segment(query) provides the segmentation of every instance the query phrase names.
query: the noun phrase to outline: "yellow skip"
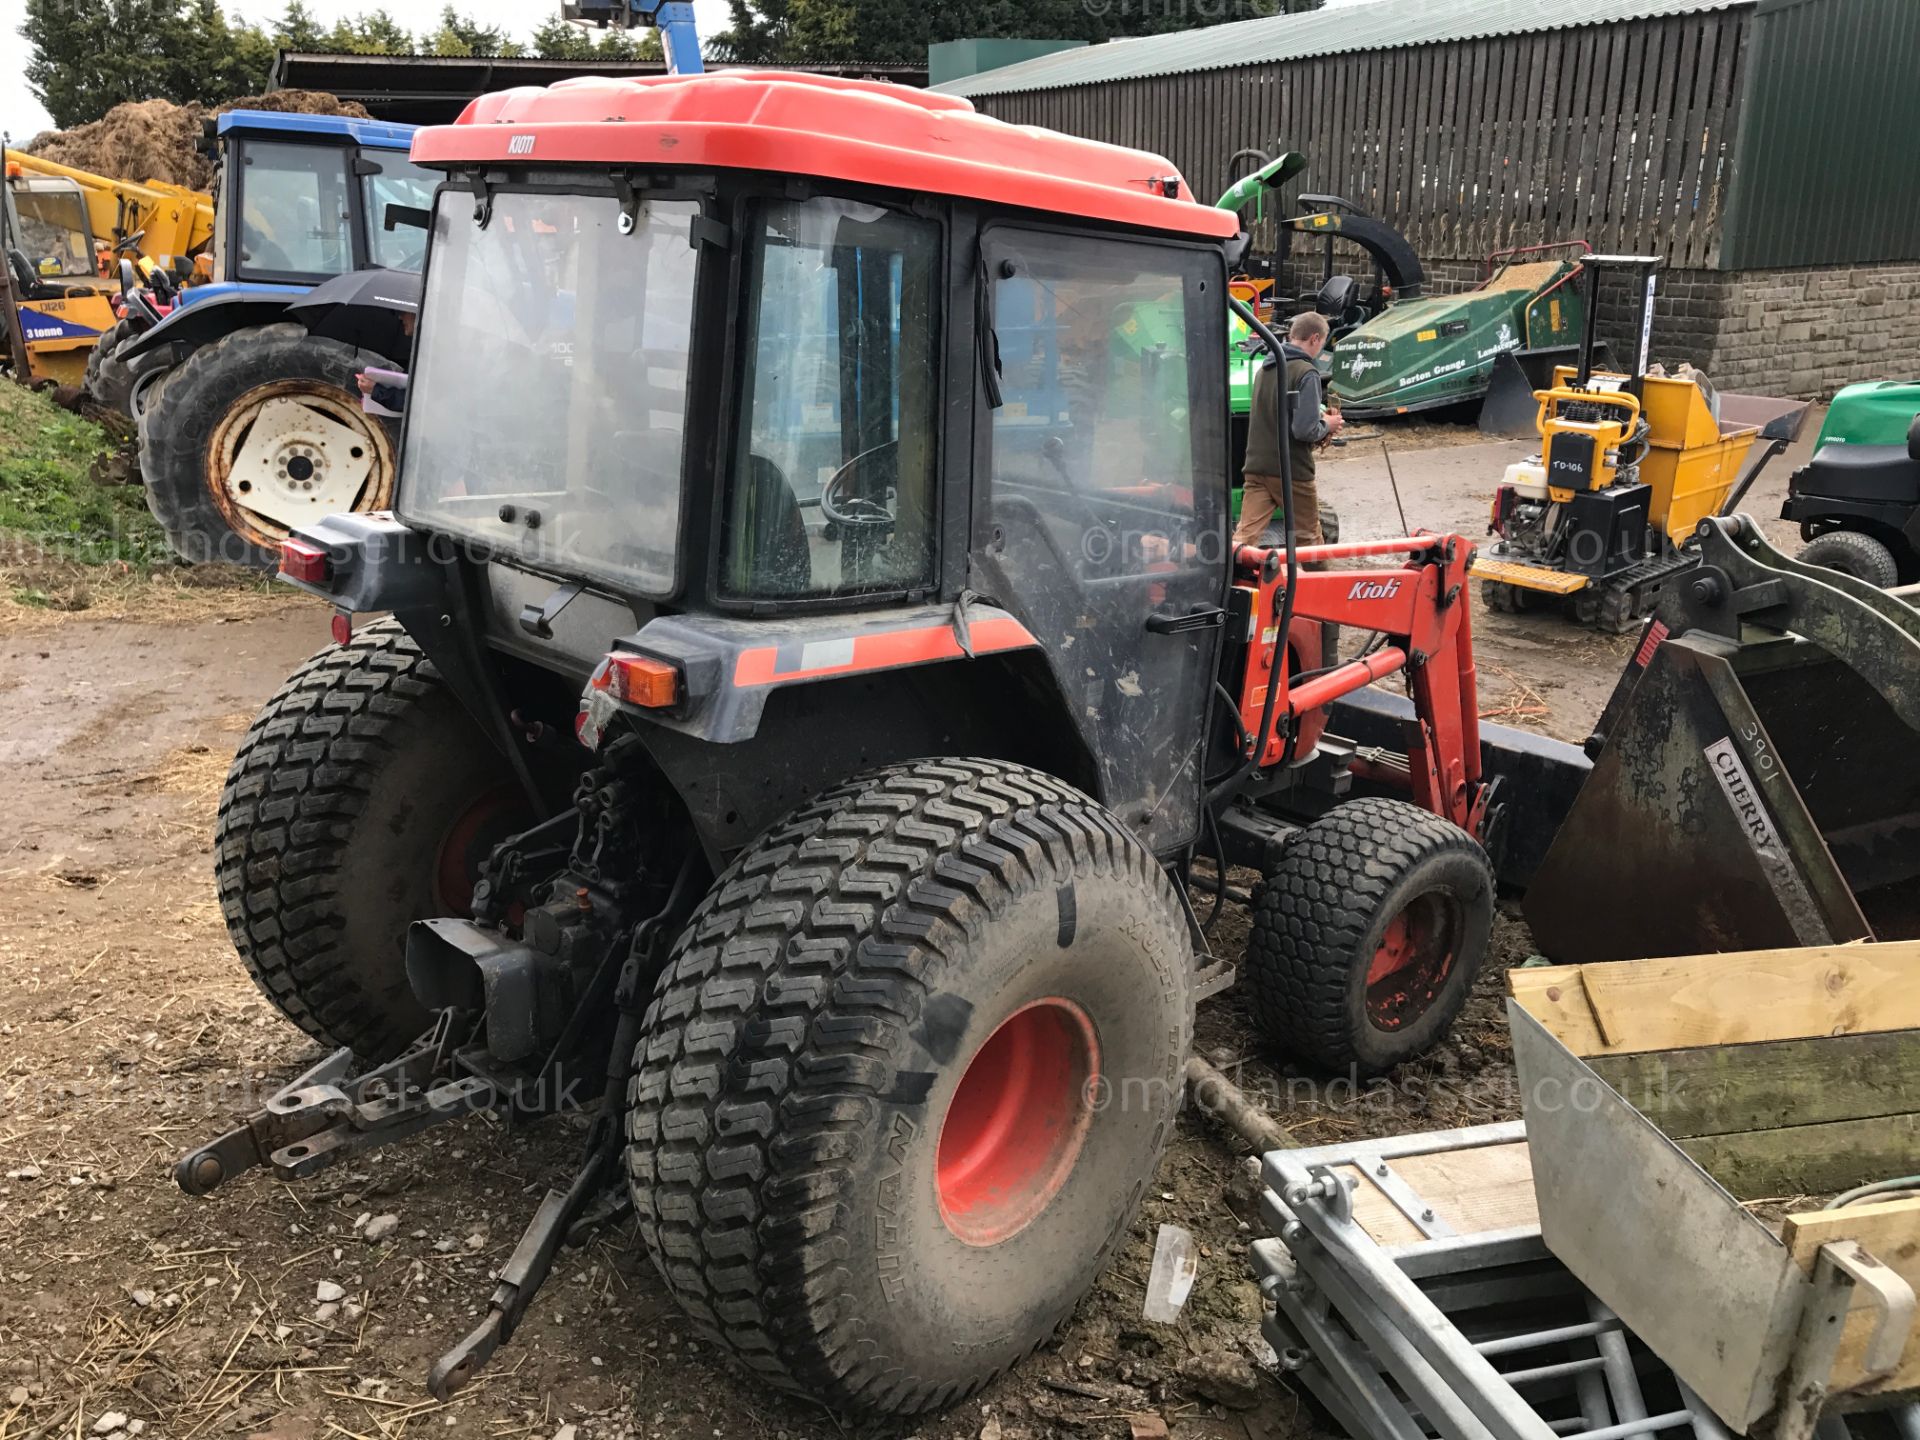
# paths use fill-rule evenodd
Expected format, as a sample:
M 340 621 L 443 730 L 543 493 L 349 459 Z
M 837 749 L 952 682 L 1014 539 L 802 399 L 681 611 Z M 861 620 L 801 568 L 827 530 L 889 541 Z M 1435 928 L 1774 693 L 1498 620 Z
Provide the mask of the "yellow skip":
M 1573 594 L 1589 584 L 1588 577 L 1538 566 L 1478 557 L 1470 572 L 1471 578 L 1509 584 L 1522 588 L 1559 595 Z

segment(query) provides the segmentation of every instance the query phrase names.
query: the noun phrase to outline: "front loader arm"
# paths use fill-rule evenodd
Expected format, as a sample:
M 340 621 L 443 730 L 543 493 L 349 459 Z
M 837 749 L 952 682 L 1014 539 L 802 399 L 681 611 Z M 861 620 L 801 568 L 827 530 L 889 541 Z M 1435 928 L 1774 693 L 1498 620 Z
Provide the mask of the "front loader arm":
M 1302 674 L 1293 673 L 1293 651 L 1279 643 L 1277 628 L 1262 630 L 1252 650 L 1241 712 L 1250 732 L 1256 727 L 1266 689 L 1254 679 L 1278 673 L 1285 704 L 1275 708 L 1296 728 L 1316 710 L 1399 671 L 1409 671 L 1415 713 L 1408 757 L 1413 800 L 1479 837 L 1485 822 L 1476 674 L 1464 585 L 1473 547 L 1463 537 L 1427 534 L 1386 540 L 1304 547 L 1297 551 L 1302 565 L 1323 565 L 1373 556 L 1407 555 L 1412 563 L 1386 570 L 1302 569 L 1293 606 L 1294 619 L 1363 629 L 1383 636 L 1386 643 L 1353 660 Z M 1257 577 L 1256 615 L 1278 614 L 1277 595 L 1282 582 L 1276 551 L 1247 546 L 1238 553 L 1240 567 Z M 1287 750 L 1279 726 L 1256 741 L 1263 768 L 1279 763 Z

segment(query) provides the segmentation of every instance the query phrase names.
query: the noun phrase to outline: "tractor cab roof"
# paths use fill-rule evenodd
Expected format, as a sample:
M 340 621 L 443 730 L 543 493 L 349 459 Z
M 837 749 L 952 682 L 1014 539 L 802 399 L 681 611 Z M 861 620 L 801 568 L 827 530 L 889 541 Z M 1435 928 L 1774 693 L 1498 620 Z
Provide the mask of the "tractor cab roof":
M 1195 202 L 1183 177 L 1169 161 L 1153 154 L 1012 124 L 979 114 L 966 99 L 877 82 L 781 72 L 732 71 L 696 77 L 584 78 L 484 95 L 470 103 L 456 125 L 424 128 L 414 140 L 414 161 L 438 167 L 511 163 L 542 166 L 661 167 L 772 172 L 949 196 L 1209 239 L 1228 239 L 1240 225 L 1231 213 Z
M 216 118 L 216 133 L 223 137 L 234 132 L 282 137 L 346 139 L 366 148 L 407 150 L 412 142 L 416 127 L 353 117 L 242 109 L 224 112 Z

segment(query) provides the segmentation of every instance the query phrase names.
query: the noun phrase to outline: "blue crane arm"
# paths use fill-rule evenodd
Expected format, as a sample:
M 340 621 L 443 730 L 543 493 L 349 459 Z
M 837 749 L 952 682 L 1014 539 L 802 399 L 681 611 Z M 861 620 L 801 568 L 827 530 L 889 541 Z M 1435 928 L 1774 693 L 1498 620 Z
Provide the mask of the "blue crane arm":
M 564 19 L 628 29 L 636 25 L 659 29 L 670 74 L 693 75 L 705 73 L 692 0 L 568 0 L 562 7 Z

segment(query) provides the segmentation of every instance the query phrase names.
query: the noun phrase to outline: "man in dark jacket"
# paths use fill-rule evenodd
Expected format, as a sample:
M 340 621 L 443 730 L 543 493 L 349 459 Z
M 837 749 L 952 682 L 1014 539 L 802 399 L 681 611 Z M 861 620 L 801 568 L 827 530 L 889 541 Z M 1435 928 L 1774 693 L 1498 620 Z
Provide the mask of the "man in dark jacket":
M 1281 459 L 1278 448 L 1280 382 L 1292 393 L 1292 422 L 1289 446 L 1292 480 L 1292 506 L 1298 545 L 1322 543 L 1315 466 L 1315 448 L 1345 425 L 1338 410 L 1323 410 L 1321 378 L 1315 362 L 1328 341 L 1329 329 L 1326 317 L 1310 312 L 1294 318 L 1280 357 L 1267 356 L 1255 378 L 1252 395 L 1241 514 L 1234 536 L 1235 546 L 1257 543 L 1276 517 L 1281 498 Z

